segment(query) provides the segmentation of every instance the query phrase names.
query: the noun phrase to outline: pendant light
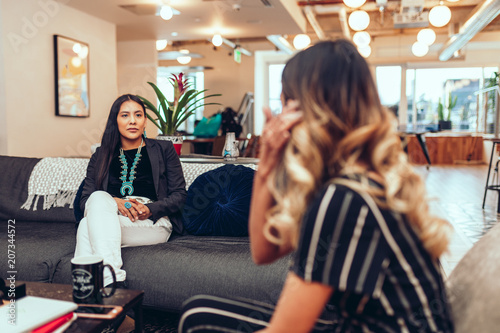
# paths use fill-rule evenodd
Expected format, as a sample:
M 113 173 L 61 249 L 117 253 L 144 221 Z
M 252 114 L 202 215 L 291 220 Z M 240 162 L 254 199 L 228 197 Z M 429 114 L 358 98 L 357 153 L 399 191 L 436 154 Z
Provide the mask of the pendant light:
M 293 40 L 293 45 L 295 49 L 300 50 L 305 49 L 306 47 L 310 45 L 311 41 L 310 37 L 308 35 L 304 34 L 299 34 L 295 36 Z
M 348 21 L 348 23 L 351 29 L 355 31 L 359 31 L 363 30 L 367 28 L 370 22 L 370 18 L 369 15 L 366 11 L 360 10 L 356 10 L 350 14 Z
M 212 40 L 212 44 L 217 47 L 221 46 L 223 42 L 222 36 L 219 34 L 214 34 Z
M 355 44 L 359 47 L 369 46 L 367 45 L 369 45 L 371 41 L 371 37 L 369 33 L 365 31 L 359 31 L 354 34 L 352 39 Z
M 428 53 L 429 49 L 428 45 L 418 41 L 416 41 L 412 46 L 412 52 L 415 56 L 419 57 L 423 57 L 424 56 Z
M 362 6 L 366 1 L 367 0 L 343 0 L 344 4 L 349 7 L 354 8 L 358 8 Z
M 163 40 L 157 40 L 156 43 L 156 47 L 157 51 L 161 51 L 162 50 L 167 46 L 168 42 L 166 39 L 161 39 Z
M 443 4 L 442 0 L 439 5 L 432 8 L 429 13 L 429 20 L 430 24 L 436 27 L 442 27 L 449 23 L 451 19 L 451 11 L 447 6 L 443 5 Z
M 184 55 L 177 57 L 177 61 L 181 64 L 185 65 L 187 64 L 191 61 L 191 57 L 189 55 L 189 50 L 185 49 L 183 49 L 179 51 L 179 52 Z
M 427 45 L 431 45 L 435 42 L 436 38 L 436 34 L 433 29 L 428 28 L 420 30 L 417 36 L 417 40 Z
M 163 5 L 161 8 L 160 13 L 161 18 L 165 20 L 170 20 L 173 16 L 173 11 L 171 7 L 167 5 Z

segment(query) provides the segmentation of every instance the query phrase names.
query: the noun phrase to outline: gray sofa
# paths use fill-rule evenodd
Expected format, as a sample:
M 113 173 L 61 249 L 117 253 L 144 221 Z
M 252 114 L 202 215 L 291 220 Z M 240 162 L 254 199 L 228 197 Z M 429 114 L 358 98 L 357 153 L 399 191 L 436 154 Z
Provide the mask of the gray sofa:
M 145 291 L 144 306 L 166 311 L 179 311 L 183 301 L 196 294 L 209 294 L 227 297 L 245 297 L 274 304 L 278 298 L 287 273 L 289 258 L 284 258 L 270 265 L 256 266 L 251 259 L 248 237 L 237 237 L 178 235 L 173 235 L 167 243 L 150 246 L 123 248 L 122 252 L 129 288 Z M 73 256 L 75 245 L 75 221 L 73 209 L 68 206 L 44 210 L 39 202 L 37 211 L 20 209 L 26 200 L 28 183 L 32 170 L 40 159 L 18 157 L 0 156 L 0 226 L 2 235 L 0 242 L 0 270 L 2 275 L 9 271 L 7 253 L 7 225 L 9 220 L 15 220 L 15 267 L 17 280 L 71 284 L 70 260 Z M 199 173 L 215 168 L 223 164 L 211 164 L 183 161 L 183 167 L 188 187 Z

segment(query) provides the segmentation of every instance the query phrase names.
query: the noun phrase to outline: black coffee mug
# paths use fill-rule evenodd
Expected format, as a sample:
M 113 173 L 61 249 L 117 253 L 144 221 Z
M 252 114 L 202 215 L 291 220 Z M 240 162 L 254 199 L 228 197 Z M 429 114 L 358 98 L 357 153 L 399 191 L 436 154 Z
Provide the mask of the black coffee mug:
M 85 257 L 76 257 L 71 260 L 72 268 L 73 290 L 73 302 L 78 303 L 97 304 L 101 303 L 103 297 L 110 297 L 115 293 L 116 287 L 116 276 L 113 268 L 109 265 L 104 265 L 102 257 L 96 256 L 87 256 Z M 103 273 L 105 268 L 109 268 L 113 278 L 113 282 L 111 292 L 107 294 L 103 284 Z

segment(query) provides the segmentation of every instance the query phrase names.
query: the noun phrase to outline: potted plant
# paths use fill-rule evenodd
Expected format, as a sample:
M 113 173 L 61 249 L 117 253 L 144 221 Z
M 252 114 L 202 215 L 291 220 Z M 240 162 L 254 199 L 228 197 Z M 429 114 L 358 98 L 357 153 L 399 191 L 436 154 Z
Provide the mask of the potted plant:
M 179 156 L 182 144 L 182 136 L 178 134 L 177 129 L 183 123 L 199 108 L 208 105 L 220 105 L 220 103 L 199 103 L 205 99 L 221 95 L 222 94 L 202 95 L 207 89 L 198 91 L 195 89 L 190 89 L 190 85 L 187 78 L 185 78 L 183 72 L 178 75 L 173 74 L 169 79 L 174 89 L 174 99 L 170 102 L 156 85 L 151 82 L 147 82 L 154 90 L 159 102 L 158 108 L 151 102 L 142 96 L 138 96 L 144 103 L 147 111 L 151 111 L 153 115 L 146 112 L 146 116 L 157 126 L 161 134 L 158 135 L 157 139 L 169 140 L 173 142 Z
M 447 109 L 448 110 L 447 115 L 445 120 L 444 111 L 444 107 L 442 103 L 441 102 L 441 98 L 439 98 L 438 106 L 438 110 L 439 129 L 442 130 L 451 130 L 452 126 L 451 119 L 451 112 L 452 110 L 455 106 L 457 102 L 457 95 L 453 100 L 452 95 L 450 91 L 449 95 Z

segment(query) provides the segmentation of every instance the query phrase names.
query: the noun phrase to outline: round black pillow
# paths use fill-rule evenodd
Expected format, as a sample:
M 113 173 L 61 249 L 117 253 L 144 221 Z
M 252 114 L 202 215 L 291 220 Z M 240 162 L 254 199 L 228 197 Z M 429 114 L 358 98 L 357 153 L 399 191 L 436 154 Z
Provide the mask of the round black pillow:
M 226 165 L 204 173 L 197 177 L 188 190 L 186 202 L 183 209 L 182 219 L 184 226 L 189 233 L 195 235 L 228 236 L 248 236 L 248 221 L 254 173 L 253 169 L 240 165 L 225 164 Z

